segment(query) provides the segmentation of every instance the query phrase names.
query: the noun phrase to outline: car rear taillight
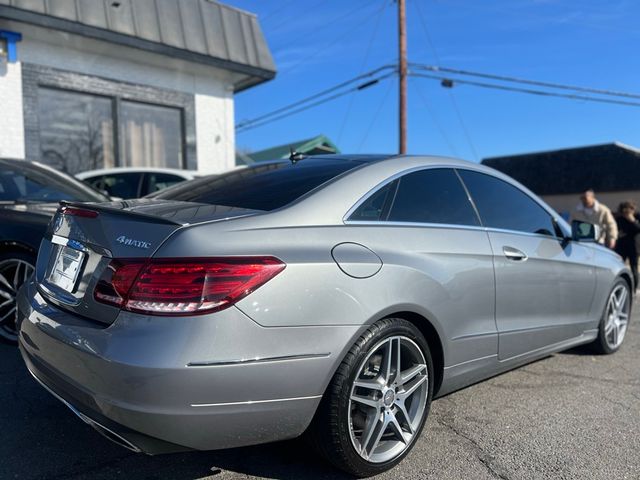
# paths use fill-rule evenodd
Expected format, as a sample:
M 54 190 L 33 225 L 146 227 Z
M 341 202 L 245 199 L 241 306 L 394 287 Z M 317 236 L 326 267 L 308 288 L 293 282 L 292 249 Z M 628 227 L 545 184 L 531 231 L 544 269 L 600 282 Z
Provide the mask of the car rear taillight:
M 113 259 L 105 270 L 94 291 L 94 297 L 97 301 L 119 307 L 126 310 L 142 313 L 162 315 L 182 315 L 208 313 L 229 307 L 261 286 L 285 269 L 285 264 L 275 257 L 264 257 L 235 257 L 167 259 L 152 259 L 145 261 L 137 259 Z
M 80 217 L 89 218 L 95 218 L 99 216 L 98 212 L 89 209 L 72 207 L 65 206 L 60 209 L 60 213 L 64 215 L 76 216 Z

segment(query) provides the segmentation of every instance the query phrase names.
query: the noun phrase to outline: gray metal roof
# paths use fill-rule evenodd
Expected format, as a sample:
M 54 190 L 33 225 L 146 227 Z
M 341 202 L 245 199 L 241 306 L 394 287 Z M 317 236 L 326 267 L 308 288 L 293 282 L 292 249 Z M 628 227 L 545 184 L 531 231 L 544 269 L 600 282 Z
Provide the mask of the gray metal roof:
M 255 15 L 240 10 L 211 0 L 0 0 L 0 18 L 4 18 L 51 28 L 171 56 L 228 70 L 241 74 L 235 85 L 236 92 L 275 77 L 275 64 Z

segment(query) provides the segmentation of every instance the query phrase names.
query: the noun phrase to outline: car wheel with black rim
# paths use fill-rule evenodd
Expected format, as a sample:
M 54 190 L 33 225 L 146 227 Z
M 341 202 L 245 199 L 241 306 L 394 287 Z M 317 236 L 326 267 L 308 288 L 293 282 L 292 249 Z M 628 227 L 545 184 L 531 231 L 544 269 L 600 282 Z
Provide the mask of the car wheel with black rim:
M 17 344 L 17 333 L 16 322 L 17 318 L 16 297 L 19 288 L 27 281 L 34 271 L 35 260 L 34 256 L 26 253 L 18 252 L 0 253 L 0 339 L 8 343 Z
M 310 430 L 314 444 L 323 456 L 340 469 L 359 477 L 371 476 L 387 470 L 399 463 L 411 450 L 420 434 L 428 414 L 433 392 L 433 366 L 428 345 L 420 331 L 411 323 L 402 319 L 388 318 L 375 323 L 362 335 L 351 349 L 337 370 L 324 396 Z

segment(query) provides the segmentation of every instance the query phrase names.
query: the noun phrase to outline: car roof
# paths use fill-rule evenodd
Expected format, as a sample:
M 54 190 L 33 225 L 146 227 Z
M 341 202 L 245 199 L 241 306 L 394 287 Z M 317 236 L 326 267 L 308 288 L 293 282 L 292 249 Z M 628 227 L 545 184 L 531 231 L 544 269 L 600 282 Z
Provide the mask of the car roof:
M 304 218 L 313 223 L 318 224 L 325 222 L 330 223 L 334 222 L 332 209 L 327 209 L 325 205 L 332 204 L 339 210 L 346 212 L 361 199 L 371 194 L 394 177 L 425 168 L 435 167 L 466 169 L 485 173 L 502 180 L 515 186 L 535 199 L 560 223 L 569 228 L 567 224 L 541 199 L 527 188 L 512 178 L 490 167 L 474 162 L 448 157 L 424 155 L 329 155 L 325 156 L 313 156 L 317 160 L 326 159 L 355 161 L 362 164 L 361 168 L 355 168 L 336 178 L 300 202 L 296 202 L 285 209 L 294 214 L 299 209 L 305 212 L 297 218 Z
M 156 173 L 164 173 L 176 175 L 186 179 L 191 179 L 198 175 L 198 172 L 194 170 L 188 170 L 167 168 L 145 167 L 115 167 L 111 168 L 108 168 L 92 170 L 75 174 L 76 178 L 83 180 L 92 177 L 102 175 L 124 173 L 143 173 L 147 172 Z
M 48 175 L 58 182 L 67 182 L 73 188 L 83 190 L 97 197 L 89 201 L 107 201 L 109 197 L 64 171 L 58 170 L 48 165 L 33 161 L 20 159 L 0 158 L 0 165 L 6 168 L 13 169 L 34 175 L 44 176 Z M 99 200 L 98 197 L 104 197 Z

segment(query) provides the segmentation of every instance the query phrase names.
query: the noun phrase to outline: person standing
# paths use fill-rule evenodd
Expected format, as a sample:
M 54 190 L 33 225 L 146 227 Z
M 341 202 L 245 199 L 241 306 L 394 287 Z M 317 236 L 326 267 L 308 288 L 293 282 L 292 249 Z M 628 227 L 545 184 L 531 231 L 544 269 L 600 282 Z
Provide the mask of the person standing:
M 635 215 L 636 211 L 636 204 L 632 201 L 628 200 L 620 204 L 616 217 L 619 234 L 615 250 L 625 261 L 628 260 L 634 279 L 634 285 L 638 286 L 638 252 L 636 244 L 636 237 L 640 230 L 640 222 Z
M 605 245 L 611 249 L 615 248 L 618 232 L 617 224 L 610 209 L 605 205 L 596 200 L 594 191 L 590 189 L 582 193 L 580 197 L 581 202 L 576 208 L 573 217 L 576 220 L 587 222 L 599 226 L 600 232 L 598 242 Z

